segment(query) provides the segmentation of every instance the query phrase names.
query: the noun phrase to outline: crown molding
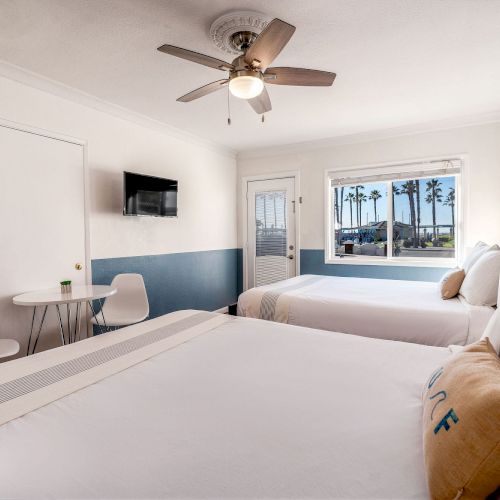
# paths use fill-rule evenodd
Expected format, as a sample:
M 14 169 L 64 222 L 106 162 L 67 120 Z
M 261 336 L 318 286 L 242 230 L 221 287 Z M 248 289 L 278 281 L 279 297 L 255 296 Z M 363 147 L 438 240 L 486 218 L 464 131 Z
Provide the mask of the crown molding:
M 253 159 L 306 152 L 323 149 L 331 147 L 373 142 L 374 141 L 384 140 L 404 136 L 414 135 L 466 127 L 471 126 L 478 126 L 490 123 L 500 123 L 500 110 L 491 112 L 446 119 L 379 130 L 368 131 L 354 134 L 332 137 L 317 140 L 279 145 L 270 147 L 239 151 L 237 154 L 237 160 Z
M 124 107 L 114 104 L 61 83 L 7 62 L 0 60 L 0 76 L 78 104 L 88 107 L 115 117 L 190 143 L 236 159 L 236 151 L 160 121 L 130 110 Z
M 337 146 L 370 142 L 403 136 L 421 134 L 431 132 L 500 122 L 500 110 L 486 113 L 464 116 L 379 130 L 366 131 L 354 134 L 325 138 L 316 140 L 237 151 L 155 119 L 109 102 L 5 61 L 0 60 L 0 76 L 78 104 L 136 124 L 178 139 L 239 160 L 259 158 L 312 151 Z

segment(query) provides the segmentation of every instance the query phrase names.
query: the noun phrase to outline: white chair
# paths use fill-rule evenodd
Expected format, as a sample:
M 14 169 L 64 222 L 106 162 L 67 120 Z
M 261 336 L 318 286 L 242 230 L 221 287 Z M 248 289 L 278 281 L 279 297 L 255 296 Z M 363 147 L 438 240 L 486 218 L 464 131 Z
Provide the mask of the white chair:
M 20 349 L 20 344 L 16 340 L 10 339 L 0 339 L 0 358 L 10 357 L 18 353 Z
M 101 311 L 96 315 L 98 319 L 92 317 L 92 323 L 102 327 L 121 327 L 137 323 L 146 319 L 149 314 L 149 306 L 146 289 L 142 275 L 138 274 L 118 274 L 112 281 L 111 286 L 117 289 L 117 293 L 106 298 Z

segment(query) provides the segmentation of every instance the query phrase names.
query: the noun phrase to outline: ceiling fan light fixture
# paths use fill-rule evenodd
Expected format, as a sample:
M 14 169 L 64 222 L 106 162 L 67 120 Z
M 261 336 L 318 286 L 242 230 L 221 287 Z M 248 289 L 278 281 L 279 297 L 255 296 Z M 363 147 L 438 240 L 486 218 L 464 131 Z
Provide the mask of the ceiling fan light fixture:
M 256 97 L 261 94 L 264 88 L 264 83 L 261 77 L 255 73 L 249 74 L 237 75 L 230 79 L 229 84 L 229 89 L 232 95 L 238 98 L 245 99 L 251 99 Z

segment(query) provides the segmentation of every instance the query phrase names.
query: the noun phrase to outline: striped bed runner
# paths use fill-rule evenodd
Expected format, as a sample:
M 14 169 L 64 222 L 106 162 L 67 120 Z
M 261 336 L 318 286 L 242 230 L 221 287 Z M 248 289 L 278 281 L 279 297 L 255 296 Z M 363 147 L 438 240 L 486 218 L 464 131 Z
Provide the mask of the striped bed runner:
M 198 311 L 181 311 L 136 325 L 85 340 L 79 342 L 0 365 L 0 425 L 48 404 L 87 386 L 130 367 L 160 353 L 173 348 L 213 329 L 221 324 L 233 320 L 230 316 Z
M 280 321 L 280 316 L 283 316 L 283 312 L 279 316 L 278 311 L 277 307 L 278 301 L 283 295 L 289 292 L 295 292 L 303 288 L 308 287 L 316 283 L 322 279 L 322 277 L 316 276 L 311 277 L 296 283 L 281 285 L 279 285 L 275 288 L 264 293 L 261 298 L 259 319 L 275 321 Z

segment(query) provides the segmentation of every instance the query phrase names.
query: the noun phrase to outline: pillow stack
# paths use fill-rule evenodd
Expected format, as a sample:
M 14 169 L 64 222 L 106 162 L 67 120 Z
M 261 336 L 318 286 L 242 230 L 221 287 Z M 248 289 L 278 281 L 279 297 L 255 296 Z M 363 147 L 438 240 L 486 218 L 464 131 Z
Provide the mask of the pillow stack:
M 429 491 L 431 499 L 476 499 L 485 498 L 496 491 L 500 483 L 500 359 L 486 337 L 480 341 L 466 347 L 458 354 L 451 356 L 447 362 L 433 373 L 426 385 L 423 397 L 423 429 L 424 453 Z
M 463 267 L 465 272 L 465 276 L 460 288 L 460 293 L 469 304 L 480 306 L 493 306 L 497 304 L 499 288 L 500 268 L 500 250 L 498 245 L 488 245 L 480 241 L 473 249 L 469 256 L 465 259 Z

